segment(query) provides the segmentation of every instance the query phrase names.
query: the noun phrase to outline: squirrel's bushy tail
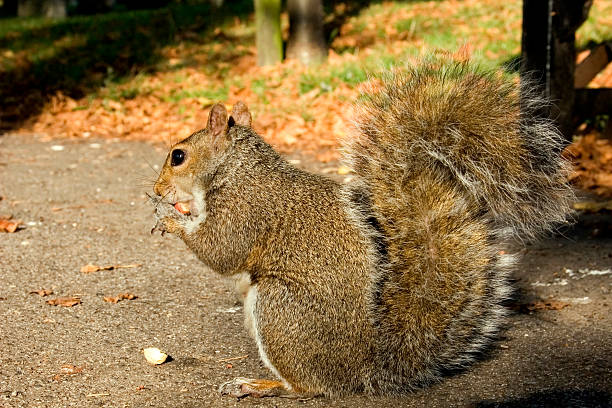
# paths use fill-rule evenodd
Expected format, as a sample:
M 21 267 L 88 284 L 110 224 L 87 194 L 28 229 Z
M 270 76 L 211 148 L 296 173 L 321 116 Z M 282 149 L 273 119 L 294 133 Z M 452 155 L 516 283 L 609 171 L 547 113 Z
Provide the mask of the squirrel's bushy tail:
M 413 175 L 431 171 L 461 186 L 468 197 L 488 212 L 497 226 L 506 226 L 517 236 L 530 238 L 566 220 L 573 195 L 566 182 L 568 166 L 560 156 L 563 144 L 561 136 L 550 120 L 536 117 L 535 112 L 546 102 L 535 96 L 523 98 L 524 106 L 519 103 L 519 86 L 497 72 L 483 72 L 465 62 L 432 61 L 400 72 L 395 71 L 383 79 L 381 86 L 372 85 L 370 89 L 362 94 L 355 120 L 359 135 L 349 142 L 345 149 L 355 172 L 369 185 L 375 185 L 378 181 L 369 179 L 384 174 L 390 183 L 398 187 Z M 523 94 L 528 93 L 529 85 L 523 85 Z
M 509 292 L 505 277 L 513 264 L 511 256 L 504 254 L 502 244 L 510 236 L 531 238 L 567 219 L 573 194 L 566 181 L 568 166 L 561 157 L 562 139 L 551 122 L 533 115 L 543 102 L 535 97 L 521 105 L 518 85 L 501 74 L 481 71 L 467 63 L 432 60 L 418 66 L 388 75 L 363 94 L 356 113 L 357 135 L 345 143 L 345 156 L 356 175 L 356 182 L 347 189 L 347 199 L 363 228 L 376 242 L 374 261 L 381 272 L 374 283 L 372 305 L 373 314 L 382 333 L 380 347 L 390 351 L 394 357 L 381 363 L 385 368 L 371 387 L 393 391 L 394 387 L 414 386 L 430 380 L 442 370 L 462 365 L 497 332 L 504 309 L 499 305 Z

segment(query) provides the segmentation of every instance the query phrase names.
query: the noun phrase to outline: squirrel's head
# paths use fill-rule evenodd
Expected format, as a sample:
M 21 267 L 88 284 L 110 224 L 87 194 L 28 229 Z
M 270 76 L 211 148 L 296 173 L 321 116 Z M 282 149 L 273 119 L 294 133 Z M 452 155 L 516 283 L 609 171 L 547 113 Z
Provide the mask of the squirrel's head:
M 228 112 L 223 104 L 215 104 L 211 109 L 206 128 L 196 132 L 187 138 L 173 146 L 168 154 L 164 165 L 154 186 L 154 192 L 172 204 L 185 203 L 184 208 L 196 213 L 202 209 L 203 189 L 213 176 L 220 158 L 232 142 L 230 132 L 233 127 L 237 125 L 251 127 L 251 116 L 246 105 L 241 101 L 234 105 L 231 113 L 228 118 Z

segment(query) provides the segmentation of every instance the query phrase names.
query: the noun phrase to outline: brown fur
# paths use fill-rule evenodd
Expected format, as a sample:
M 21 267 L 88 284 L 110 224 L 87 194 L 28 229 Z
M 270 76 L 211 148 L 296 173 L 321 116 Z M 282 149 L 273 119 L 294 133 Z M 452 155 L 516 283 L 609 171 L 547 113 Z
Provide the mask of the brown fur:
M 367 94 L 357 121 L 358 135 L 345 147 L 347 160 L 357 174 L 357 181 L 345 186 L 295 168 L 285 161 L 250 128 L 250 115 L 244 105 L 237 105 L 229 119 L 222 105 L 214 106 L 207 128 L 172 147 L 185 151 L 185 163 L 172 167 L 170 153 L 154 189 L 158 229 L 178 234 L 211 270 L 228 275 L 247 272 L 251 284 L 245 303 L 247 325 L 254 336 L 265 364 L 278 376 L 286 389 L 297 394 L 402 393 L 437 379 L 443 371 L 467 364 L 497 333 L 505 310 L 499 305 L 509 291 L 505 276 L 511 270 L 513 258 L 500 252 L 509 236 L 532 236 L 566 218 L 572 194 L 563 179 L 565 166 L 558 154 L 558 135 L 548 123 L 519 115 L 516 87 L 497 75 L 480 73 L 467 65 L 430 62 L 403 74 L 386 78 L 383 87 Z M 225 384 L 221 390 L 241 396 L 247 382 L 254 395 L 278 395 L 278 385 L 242 379 Z M 171 207 L 178 201 L 191 201 L 194 211 L 189 217 Z

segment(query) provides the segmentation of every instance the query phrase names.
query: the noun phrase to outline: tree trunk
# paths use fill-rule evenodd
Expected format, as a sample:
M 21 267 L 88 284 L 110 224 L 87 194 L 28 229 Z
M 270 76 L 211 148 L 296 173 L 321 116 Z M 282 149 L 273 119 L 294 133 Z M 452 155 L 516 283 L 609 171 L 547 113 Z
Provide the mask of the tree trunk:
M 287 4 L 289 15 L 289 37 L 287 47 L 287 57 L 298 60 L 307 65 L 323 62 L 327 58 L 328 50 L 327 44 L 325 40 L 323 27 L 324 19 L 323 9 L 321 0 L 288 0 Z
M 66 0 L 19 0 L 18 5 L 18 17 L 31 17 L 38 16 L 54 18 L 62 18 L 66 17 Z
M 282 59 L 282 40 L 280 22 L 281 0 L 255 0 L 256 35 L 257 61 L 259 66 L 270 65 L 280 62 Z

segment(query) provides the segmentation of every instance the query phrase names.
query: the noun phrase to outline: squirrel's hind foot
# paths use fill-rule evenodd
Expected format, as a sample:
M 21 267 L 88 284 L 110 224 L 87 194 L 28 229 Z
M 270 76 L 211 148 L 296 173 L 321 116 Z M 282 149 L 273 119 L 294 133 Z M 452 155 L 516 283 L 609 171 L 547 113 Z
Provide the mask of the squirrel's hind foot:
M 312 398 L 294 392 L 286 388 L 286 387 L 281 381 L 257 379 L 251 379 L 240 377 L 238 377 L 221 385 L 217 390 L 223 395 L 229 395 L 241 399 L 250 396 L 258 398 L 267 397 L 277 397 L 301 399 Z

